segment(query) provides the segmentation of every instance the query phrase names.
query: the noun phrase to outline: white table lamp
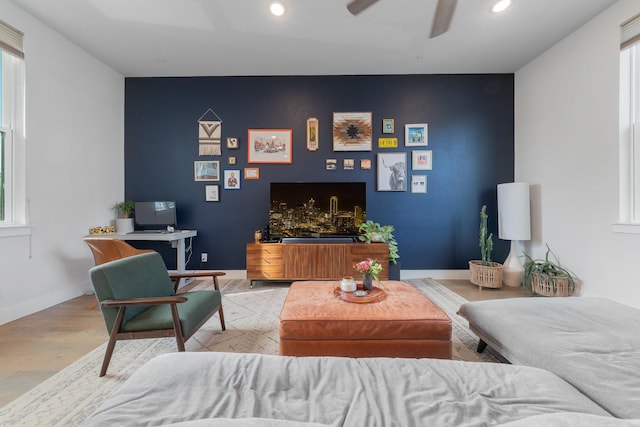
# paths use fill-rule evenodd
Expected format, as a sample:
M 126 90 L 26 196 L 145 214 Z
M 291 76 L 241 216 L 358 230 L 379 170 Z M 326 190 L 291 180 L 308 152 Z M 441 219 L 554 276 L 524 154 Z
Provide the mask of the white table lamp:
M 524 267 L 516 252 L 516 241 L 521 240 L 530 240 L 531 236 L 530 217 L 530 204 L 529 185 L 525 183 L 516 182 L 500 184 L 497 187 L 498 213 L 498 226 L 499 238 L 505 240 L 511 240 L 511 245 L 509 254 L 503 265 L 503 283 L 507 286 L 515 287 L 520 286 L 524 273 Z

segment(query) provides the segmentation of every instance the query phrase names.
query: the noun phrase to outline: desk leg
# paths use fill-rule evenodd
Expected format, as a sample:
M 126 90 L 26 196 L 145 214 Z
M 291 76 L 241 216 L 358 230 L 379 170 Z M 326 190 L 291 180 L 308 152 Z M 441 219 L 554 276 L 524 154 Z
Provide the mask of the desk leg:
M 177 265 L 176 265 L 178 273 L 184 273 L 186 270 L 185 254 L 186 252 L 185 239 L 183 238 L 177 240 Z M 179 279 L 176 289 L 178 289 L 185 284 L 185 279 Z

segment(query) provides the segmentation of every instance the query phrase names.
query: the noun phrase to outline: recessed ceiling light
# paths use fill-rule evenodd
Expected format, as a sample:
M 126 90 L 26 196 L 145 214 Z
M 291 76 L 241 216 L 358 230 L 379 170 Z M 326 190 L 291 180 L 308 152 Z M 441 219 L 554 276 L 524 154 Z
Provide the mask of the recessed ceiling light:
M 275 1 L 277 2 L 271 2 L 269 6 L 269 9 L 271 13 L 275 16 L 280 16 L 284 15 L 285 11 L 286 11 L 284 6 L 285 5 L 280 2 Z
M 497 0 L 493 5 L 491 8 L 491 12 L 494 13 L 499 13 L 503 12 L 511 6 L 513 2 L 512 0 Z

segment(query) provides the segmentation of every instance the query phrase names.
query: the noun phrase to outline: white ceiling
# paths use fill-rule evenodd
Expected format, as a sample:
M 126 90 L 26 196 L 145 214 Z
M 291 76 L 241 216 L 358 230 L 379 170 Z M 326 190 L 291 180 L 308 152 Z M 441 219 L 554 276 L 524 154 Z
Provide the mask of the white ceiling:
M 160 76 L 285 75 L 513 73 L 617 0 L 515 0 L 513 7 L 500 16 L 488 12 L 493 0 L 459 0 L 448 32 L 434 39 L 428 39 L 437 0 L 381 0 L 357 16 L 352 16 L 346 9 L 347 0 L 283 0 L 289 10 L 283 18 L 275 18 L 266 13 L 269 0 L 11 0 L 15 3 L 127 77 Z

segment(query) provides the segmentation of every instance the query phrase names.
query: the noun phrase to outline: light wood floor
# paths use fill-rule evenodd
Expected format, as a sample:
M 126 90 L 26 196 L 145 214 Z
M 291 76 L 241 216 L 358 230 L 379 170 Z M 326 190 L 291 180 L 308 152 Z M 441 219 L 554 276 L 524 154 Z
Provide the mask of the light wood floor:
M 0 408 L 108 340 L 108 335 L 99 308 L 87 309 L 94 300 L 94 296 L 85 295 L 0 326 Z M 522 288 L 480 289 L 466 280 L 439 280 L 443 285 L 470 301 L 526 296 L 526 292 Z

